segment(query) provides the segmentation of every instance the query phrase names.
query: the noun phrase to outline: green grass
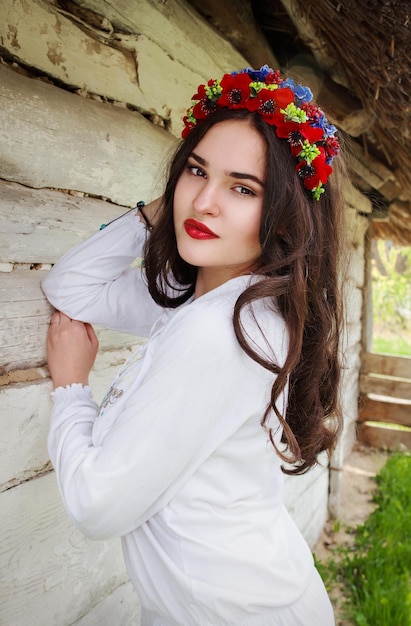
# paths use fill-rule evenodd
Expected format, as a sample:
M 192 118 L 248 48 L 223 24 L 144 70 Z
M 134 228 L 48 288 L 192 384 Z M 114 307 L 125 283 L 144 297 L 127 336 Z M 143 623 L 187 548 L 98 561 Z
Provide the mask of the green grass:
M 376 478 L 378 488 L 374 497 L 377 507 L 364 524 L 352 530 L 356 535 L 353 547 L 338 547 L 333 556 L 324 562 L 317 562 L 317 566 L 331 595 L 334 587 L 339 584 L 345 593 L 344 614 L 355 626 L 411 626 L 411 454 L 394 453 L 390 456 L 386 464 Z
M 376 353 L 383 353 L 404 356 L 411 356 L 411 344 L 401 337 L 391 338 L 389 339 L 381 337 L 374 337 L 372 345 L 372 351 Z

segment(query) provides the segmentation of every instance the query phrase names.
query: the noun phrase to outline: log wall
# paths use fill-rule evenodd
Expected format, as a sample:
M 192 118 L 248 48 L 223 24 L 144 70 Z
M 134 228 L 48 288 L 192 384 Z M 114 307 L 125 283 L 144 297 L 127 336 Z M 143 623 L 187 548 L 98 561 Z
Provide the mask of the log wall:
M 341 404 L 344 420 L 344 429 L 336 449 L 331 458 L 329 510 L 331 515 L 338 518 L 340 514 L 340 499 L 344 462 L 356 441 L 357 429 L 359 386 L 359 373 L 361 364 L 363 310 L 363 300 L 366 283 L 365 258 L 367 248 L 366 243 L 369 222 L 366 216 L 371 213 L 371 202 L 348 182 L 345 189 L 346 210 L 345 215 L 345 233 L 344 248 L 346 252 L 341 262 L 341 282 L 343 287 L 344 301 L 344 324 L 341 339 L 341 359 L 342 369 Z
M 0 624 L 18 626 L 53 624 L 90 626 L 139 624 L 139 604 L 126 576 L 118 541 L 94 543 L 83 538 L 71 524 L 61 504 L 46 449 L 51 386 L 45 360 L 45 338 L 51 310 L 40 289 L 40 281 L 53 263 L 69 248 L 142 199 L 150 200 L 162 190 L 164 164 L 180 133 L 182 115 L 199 83 L 230 69 L 248 66 L 248 61 L 183 0 L 164 2 L 116 0 L 23 0 L 2 0 L 0 7 L 0 428 L 0 524 Z M 355 256 L 349 267 L 354 296 L 347 321 L 347 344 L 350 356 L 346 409 L 351 421 L 355 419 L 358 372 L 364 220 L 357 213 L 367 211 L 362 196 L 350 188 L 347 192 L 348 237 Z M 310 544 L 315 542 L 327 517 L 329 474 L 326 464 L 301 477 L 286 479 L 286 499 L 288 508 Z M 101 399 L 116 370 L 139 339 L 99 329 L 100 352 L 90 379 L 97 400 Z M 349 433 L 334 463 L 340 464 L 352 438 Z

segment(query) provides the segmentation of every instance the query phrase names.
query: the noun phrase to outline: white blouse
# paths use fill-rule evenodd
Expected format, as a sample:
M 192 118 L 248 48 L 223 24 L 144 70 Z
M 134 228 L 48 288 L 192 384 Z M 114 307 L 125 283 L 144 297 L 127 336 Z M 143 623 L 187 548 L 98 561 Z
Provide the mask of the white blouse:
M 187 625 L 270 624 L 276 608 L 293 604 L 307 589 L 314 567 L 310 550 L 284 507 L 281 464 L 260 422 L 269 400 L 273 375 L 250 359 L 237 343 L 232 324 L 233 307 L 239 295 L 255 277 L 243 276 L 233 279 L 201 297 L 172 310 L 158 308 L 149 295 L 142 269 L 129 267 L 142 252 L 146 230 L 131 212 L 65 254 L 41 283 L 50 303 L 73 318 L 140 335 L 151 334 L 147 342 L 135 351 L 116 376 L 100 407 L 93 401 L 90 388 L 76 385 L 55 389 L 49 439 L 49 451 L 65 507 L 77 527 L 90 538 L 99 539 L 121 536 L 127 569 L 143 606 L 166 619 L 168 623 Z M 257 350 L 282 363 L 287 352 L 287 334 L 284 322 L 278 312 L 261 301 L 253 306 L 258 325 L 249 311 L 241 317 L 250 342 Z M 281 433 L 274 413 L 270 419 L 279 443 Z M 284 411 L 284 396 L 278 406 Z

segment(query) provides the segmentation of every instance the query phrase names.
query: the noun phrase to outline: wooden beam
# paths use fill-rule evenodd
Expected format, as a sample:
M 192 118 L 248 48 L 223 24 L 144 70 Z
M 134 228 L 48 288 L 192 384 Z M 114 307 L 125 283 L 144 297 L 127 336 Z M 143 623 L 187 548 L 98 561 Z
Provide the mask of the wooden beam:
M 358 441 L 367 446 L 380 449 L 395 450 L 406 448 L 407 449 L 411 449 L 411 431 L 399 430 L 381 426 L 375 426 L 368 423 L 364 423 L 360 425 L 358 433 Z
M 48 328 L 48 321 L 53 310 L 51 306 L 47 301 L 40 287 L 40 281 L 45 272 L 33 270 L 15 270 L 11 272 L 1 274 L 0 289 L 0 342 L 2 354 L 0 369 L 0 374 L 19 369 L 33 368 L 44 365 L 46 360 L 46 336 Z M 101 351 L 110 350 L 135 345 L 141 342 L 141 338 L 130 335 L 96 327 L 96 331 L 99 339 Z
M 360 178 L 386 198 L 387 201 L 390 202 L 401 195 L 403 190 L 392 171 L 375 158 L 365 152 L 359 143 L 353 141 L 350 145 L 350 150 L 347 154 L 347 161 L 350 169 L 355 176 Z
M 266 63 L 275 69 L 280 66 L 261 29 L 255 21 L 251 2 L 247 0 L 213 0 L 191 0 L 190 5 L 220 32 L 247 60 L 252 67 L 259 67 Z
M 174 135 L 179 136 L 182 128 L 181 118 L 199 83 L 212 76 L 217 70 L 217 76 L 228 69 L 247 65 L 245 59 L 230 43 L 196 15 L 187 2 L 153 3 L 148 0 L 106 2 L 52 2 L 1 0 L 0 5 L 0 38 L 3 54 L 18 62 L 43 73 L 68 87 L 134 106 L 140 111 L 152 116 L 161 123 L 169 125 Z
M 49 418 L 52 408 L 52 400 L 50 394 L 52 387 L 50 379 L 44 379 L 26 384 L 10 384 L 0 389 L 0 430 L 3 434 L 0 444 L 0 492 L 13 486 L 43 473 L 49 461 L 47 449 L 47 435 L 49 424 Z M 93 396 L 97 402 L 101 402 L 119 367 L 130 354 L 130 350 L 125 348 L 115 351 L 99 352 L 90 375 L 90 382 L 93 392 Z
M 357 137 L 369 130 L 374 123 L 375 119 L 371 113 L 363 108 L 361 102 L 347 89 L 341 85 L 333 81 L 317 66 L 311 64 L 301 65 L 298 56 L 295 62 L 291 59 L 287 74 L 296 81 L 308 85 L 311 89 L 314 95 L 316 102 L 324 109 L 329 120 L 346 133 L 353 137 Z
M 307 478 L 291 476 L 286 478 L 285 483 L 285 505 L 287 509 L 309 545 L 313 546 L 317 540 L 322 528 L 323 528 L 328 515 L 328 495 L 329 473 L 327 465 L 317 467 L 306 474 Z
M 330 52 L 329 48 L 318 30 L 315 23 L 304 17 L 302 17 L 298 0 L 281 0 L 281 3 L 295 26 L 301 39 L 311 51 L 320 67 L 324 70 L 339 84 L 349 87 L 345 74 L 341 72 L 338 63 Z
M 397 377 L 411 379 L 411 357 L 401 356 L 396 356 L 388 354 L 380 354 L 367 352 L 362 354 L 361 359 L 362 364 L 361 369 L 363 373 L 370 373 Z
M 360 400 L 359 414 L 358 418 L 360 422 L 373 421 L 401 425 L 411 427 L 411 402 L 401 401 L 394 401 L 390 398 L 373 399 L 367 396 L 362 396 Z
M 411 400 L 411 381 L 392 377 L 383 377 L 374 375 L 362 374 L 360 377 L 360 392 L 366 394 L 373 394 L 390 397 Z
M 373 223 L 379 223 L 383 222 L 388 224 L 390 220 L 390 206 L 387 204 L 380 203 L 373 206 L 373 210 L 371 215 L 371 219 Z
M 136 112 L 86 99 L 41 81 L 28 78 L 0 65 L 0 117 L 2 121 L 2 143 L 0 167 L 0 178 L 21 183 L 34 188 L 48 187 L 67 190 L 74 190 L 109 199 L 121 205 L 132 206 L 140 199 L 148 199 L 161 192 L 163 186 L 159 169 L 175 140 L 169 133 L 153 125 Z
M 0 180 L 0 201 L 2 218 L 0 222 L 0 263 L 25 264 L 39 270 L 45 265 L 53 264 L 68 250 L 98 230 L 101 224 L 109 222 L 129 210 L 129 208 L 94 198 L 70 194 L 55 190 L 45 189 L 34 189 L 15 183 Z
M 71 0 L 70 5 L 70 14 L 76 19 L 75 4 L 81 9 L 80 18 L 89 12 L 92 20 L 94 15 L 102 16 L 112 24 L 114 31 L 113 43 L 115 46 L 118 38 L 122 45 L 127 41 L 127 37 L 137 34 L 139 40 L 152 42 L 169 57 L 188 69 L 196 81 L 199 75 L 208 80 L 217 70 L 220 74 L 234 67 L 243 67 L 246 60 L 234 47 L 201 18 L 191 4 L 185 0 L 175 0 L 171 2 L 154 2 L 150 0 L 139 0 L 135 3 L 128 0 Z M 158 72 L 152 72 L 158 60 L 146 52 L 147 62 L 146 71 L 151 71 L 153 84 L 157 89 L 161 88 Z M 144 56 L 140 50 L 138 57 L 139 65 Z M 168 79 L 174 79 L 173 73 Z M 161 80 L 164 75 L 160 72 Z
M 0 528 L 0 569 L 3 573 L 0 600 L 1 624 L 61 625 L 74 623 L 91 610 L 103 599 L 128 580 L 121 551 L 121 545 L 118 539 L 107 541 L 92 541 L 87 539 L 75 528 L 63 506 L 53 472 L 22 484 L 0 494 L 1 523 Z M 112 624 L 123 624 L 122 619 L 123 610 L 120 606 L 118 618 Z M 138 601 L 136 597 L 134 613 L 138 614 Z
M 140 622 L 140 608 L 135 590 L 132 586 L 131 582 L 127 582 L 116 589 L 96 606 L 88 613 L 72 624 L 72 626 L 101 626 L 105 625 L 137 626 Z

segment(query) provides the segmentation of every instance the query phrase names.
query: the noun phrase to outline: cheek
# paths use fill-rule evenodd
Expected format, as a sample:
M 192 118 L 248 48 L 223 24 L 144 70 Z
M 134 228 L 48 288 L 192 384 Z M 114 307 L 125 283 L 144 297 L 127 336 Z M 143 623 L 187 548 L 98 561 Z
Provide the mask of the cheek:
M 260 244 L 260 231 L 261 215 L 261 211 L 257 211 L 253 217 L 252 222 L 253 223 L 247 222 L 244 227 L 244 238 L 251 244 L 256 246 Z

